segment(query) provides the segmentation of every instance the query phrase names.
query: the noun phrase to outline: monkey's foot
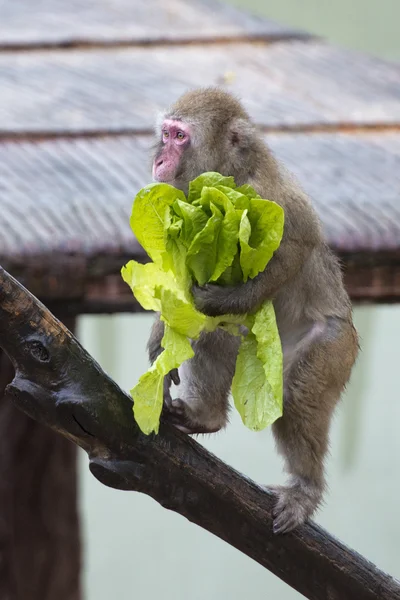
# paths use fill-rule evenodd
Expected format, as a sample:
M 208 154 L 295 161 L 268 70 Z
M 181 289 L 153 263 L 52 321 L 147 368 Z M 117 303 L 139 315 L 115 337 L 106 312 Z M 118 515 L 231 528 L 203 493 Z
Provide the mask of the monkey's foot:
M 173 399 L 169 396 L 164 396 L 164 400 L 163 415 L 166 421 L 173 425 L 182 432 L 189 434 L 198 434 L 213 433 L 219 431 L 220 427 L 212 428 L 196 423 L 188 417 L 188 406 L 181 398 Z
M 185 433 L 191 433 L 185 414 L 185 406 L 184 402 L 180 399 L 174 399 L 173 400 L 169 393 L 168 395 L 164 395 L 164 402 L 163 413 L 165 420 L 173 425 L 180 430 Z
M 321 501 L 322 494 L 321 490 L 317 487 L 298 479 L 296 482 L 288 486 L 265 486 L 267 490 L 274 494 L 277 498 L 273 513 L 274 518 L 273 527 L 273 532 L 276 534 L 287 533 L 305 522 L 314 513 Z

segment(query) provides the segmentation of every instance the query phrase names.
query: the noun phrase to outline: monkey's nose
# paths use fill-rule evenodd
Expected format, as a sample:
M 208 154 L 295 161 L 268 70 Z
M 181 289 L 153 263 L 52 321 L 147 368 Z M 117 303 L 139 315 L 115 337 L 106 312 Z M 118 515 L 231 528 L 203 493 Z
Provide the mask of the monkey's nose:
M 161 166 L 163 164 L 163 160 L 164 159 L 160 158 L 156 160 L 155 165 L 157 167 Z

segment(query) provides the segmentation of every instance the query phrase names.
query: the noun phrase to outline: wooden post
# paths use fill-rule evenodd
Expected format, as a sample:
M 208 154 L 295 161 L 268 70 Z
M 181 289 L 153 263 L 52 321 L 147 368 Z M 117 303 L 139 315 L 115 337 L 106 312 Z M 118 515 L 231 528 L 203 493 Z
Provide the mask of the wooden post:
M 77 499 L 76 446 L 50 429 L 35 421 L 20 411 L 3 395 L 6 385 L 13 379 L 14 371 L 11 362 L 0 349 L 0 599 L 5 600 L 80 600 L 80 568 L 81 558 Z M 66 325 L 75 328 L 71 318 Z

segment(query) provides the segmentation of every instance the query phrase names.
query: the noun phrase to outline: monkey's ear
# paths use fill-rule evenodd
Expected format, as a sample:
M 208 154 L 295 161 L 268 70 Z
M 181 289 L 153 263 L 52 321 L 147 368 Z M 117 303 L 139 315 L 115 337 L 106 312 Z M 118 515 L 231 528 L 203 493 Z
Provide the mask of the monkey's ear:
M 233 120 L 230 124 L 228 134 L 228 138 L 230 143 L 233 147 L 242 148 L 246 148 L 250 145 L 253 138 L 255 132 L 255 128 L 250 122 L 242 118 L 238 118 Z

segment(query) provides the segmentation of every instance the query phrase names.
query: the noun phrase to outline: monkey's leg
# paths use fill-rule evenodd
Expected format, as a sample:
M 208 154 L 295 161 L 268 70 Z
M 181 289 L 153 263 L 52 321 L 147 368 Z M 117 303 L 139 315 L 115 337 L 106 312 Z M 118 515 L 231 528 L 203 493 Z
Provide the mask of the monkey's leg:
M 228 399 L 235 368 L 237 354 L 240 343 L 240 338 L 229 334 L 219 328 L 215 332 L 202 334 L 199 339 L 193 342 L 194 357 L 183 364 L 179 371 L 181 383 L 179 389 L 180 397 L 169 402 L 165 401 L 164 415 L 167 420 L 186 433 L 209 433 L 218 431 L 226 425 L 228 410 Z
M 331 418 L 335 407 L 347 382 L 358 351 L 357 334 L 350 323 L 336 319 L 329 319 L 324 331 L 317 336 L 304 351 L 291 369 L 286 380 L 283 415 L 273 426 L 278 449 L 284 456 L 289 477 L 288 485 L 270 488 L 278 497 L 274 513 L 275 518 L 273 528 L 275 533 L 282 533 L 290 531 L 310 517 L 321 503 L 325 486 L 324 461 L 328 448 L 328 437 Z

